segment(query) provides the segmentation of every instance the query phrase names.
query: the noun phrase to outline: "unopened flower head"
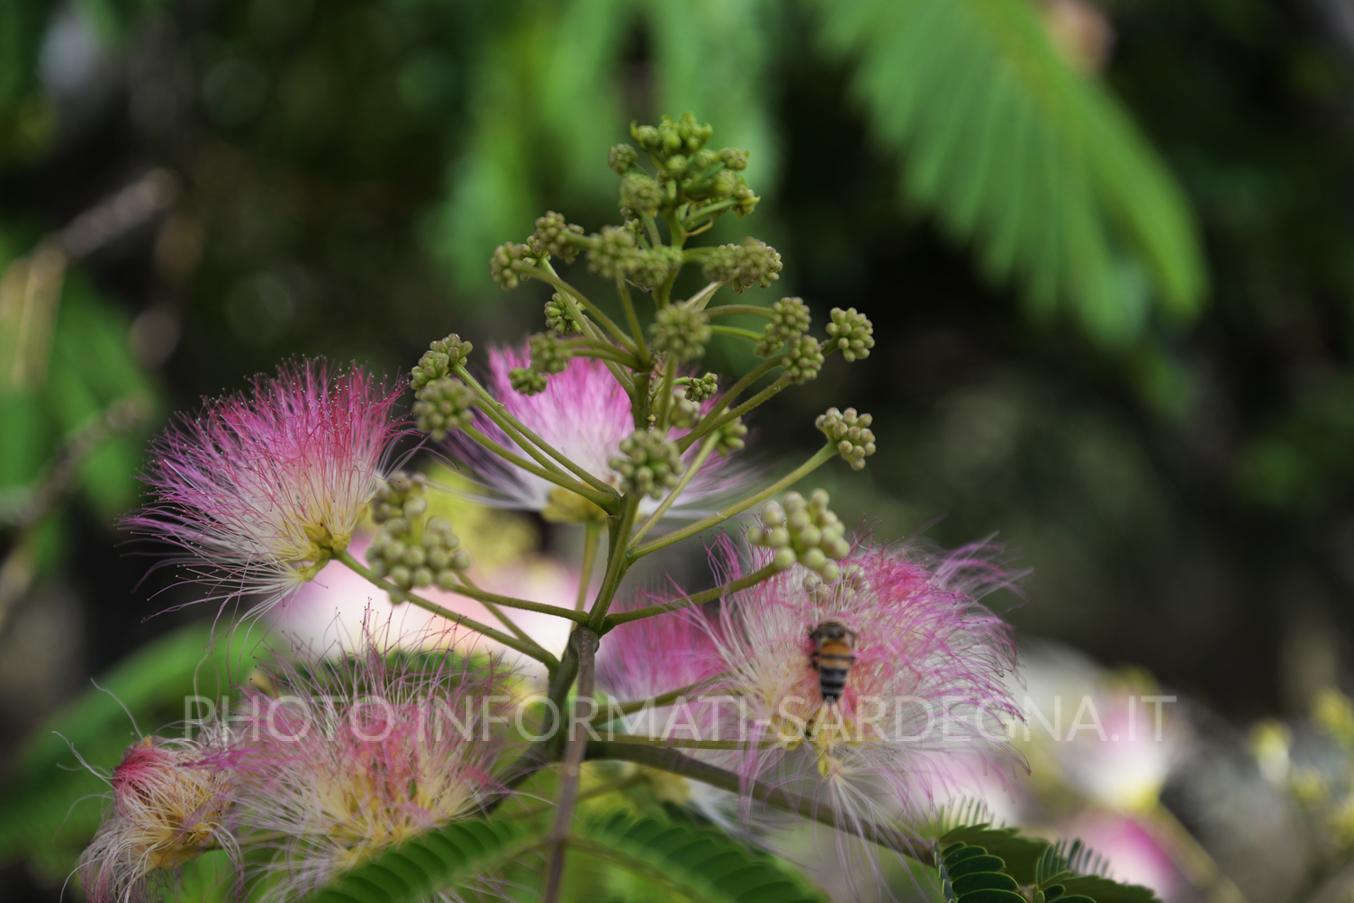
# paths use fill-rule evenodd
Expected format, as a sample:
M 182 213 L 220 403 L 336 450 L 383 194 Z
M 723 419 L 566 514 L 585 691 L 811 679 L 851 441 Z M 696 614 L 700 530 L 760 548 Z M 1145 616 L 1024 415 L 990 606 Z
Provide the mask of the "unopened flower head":
M 222 600 L 257 592 L 267 607 L 312 577 L 334 553 L 344 549 L 380 482 L 385 453 L 401 428 L 391 415 L 397 394 L 357 367 L 334 377 L 320 361 L 284 365 L 275 376 L 256 378 L 250 393 L 225 397 L 210 404 L 198 417 L 182 417 L 155 442 L 145 480 L 154 498 L 149 507 L 125 521 L 132 531 L 173 544 L 185 552 L 175 561 L 186 565 L 194 579 L 220 587 Z
M 175 868 L 210 849 L 222 848 L 234 857 L 238 852 L 230 826 L 233 780 L 224 732 L 217 730 L 197 740 L 164 740 L 148 737 L 129 749 L 108 780 L 112 790 L 112 807 L 80 861 L 80 873 L 86 895 L 94 901 L 119 901 L 142 898 L 155 879 L 171 876 Z
M 611 465 L 622 443 L 635 432 L 631 401 L 604 363 L 593 358 L 575 357 L 536 394 L 525 395 L 513 390 L 511 373 L 529 366 L 529 349 L 520 347 L 494 349 L 490 354 L 490 389 L 513 417 L 570 460 L 599 479 L 618 486 L 622 478 Z M 571 510 L 584 520 L 591 504 L 580 498 L 562 499 L 567 493 L 537 475 L 504 464 L 463 437 L 452 436 L 456 452 L 501 499 L 513 507 L 547 512 L 566 520 Z M 723 488 L 721 458 L 712 455 L 684 490 L 675 508 L 693 505 Z M 482 412 L 477 415 L 479 429 L 507 448 L 517 449 L 517 444 Z M 693 446 L 682 458 L 689 461 L 697 452 Z M 673 430 L 672 439 L 681 436 L 684 430 Z M 658 504 L 648 500 L 641 510 Z
M 874 812 L 921 814 L 929 809 L 943 779 L 942 761 L 959 750 L 999 765 L 1008 755 L 1004 722 L 1020 716 L 1003 677 L 1014 665 L 1015 654 L 1007 626 L 976 602 L 975 592 L 1005 582 L 1002 572 L 979 555 L 965 551 L 937 561 L 908 550 L 860 545 L 840 565 L 840 576 L 831 582 L 798 566 L 727 598 L 714 634 L 726 672 L 719 686 L 743 704 L 737 731 L 749 743 L 741 765 L 746 778 L 781 777 L 808 763 L 844 817 L 870 816 Z
M 495 785 L 488 772 L 499 745 L 488 737 L 485 716 L 493 681 L 489 671 L 480 672 L 453 653 L 400 654 L 369 634 L 369 645 L 330 667 L 303 670 L 285 665 L 271 685 L 276 695 L 253 694 L 241 731 L 239 815 L 241 835 L 273 847 L 276 854 L 265 869 L 276 878 L 269 890 L 282 899 L 293 899 L 384 849 L 476 809 Z

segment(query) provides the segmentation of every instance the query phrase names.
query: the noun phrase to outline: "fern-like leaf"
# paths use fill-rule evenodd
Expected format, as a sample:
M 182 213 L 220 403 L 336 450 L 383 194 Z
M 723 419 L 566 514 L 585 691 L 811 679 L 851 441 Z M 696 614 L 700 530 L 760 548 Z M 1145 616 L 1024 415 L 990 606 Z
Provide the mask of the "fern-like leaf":
M 716 829 L 657 818 L 618 814 L 609 818 L 588 821 L 577 827 L 577 836 L 592 851 L 628 868 L 641 870 L 691 899 L 716 903 L 805 903 L 824 900 L 822 895 L 767 855 L 744 846 Z
M 467 819 L 453 822 L 385 851 L 344 874 L 309 898 L 314 903 L 390 903 L 425 899 L 437 892 L 454 887 L 474 877 L 497 869 L 540 842 L 542 829 L 508 819 Z
M 1111 94 L 1098 83 L 1076 72 L 1058 56 L 1029 0 L 818 0 L 826 42 L 840 57 L 857 60 L 853 90 L 868 113 L 879 139 L 903 155 L 905 192 L 916 205 L 932 212 L 957 241 L 976 240 L 984 270 L 994 279 L 1020 281 L 1033 313 L 1043 316 L 1060 306 L 1072 308 L 1092 336 L 1107 342 L 1126 342 L 1140 330 L 1152 300 L 1170 316 L 1182 320 L 1196 313 L 1206 285 L 1203 264 L 1189 211 L 1172 179 Z

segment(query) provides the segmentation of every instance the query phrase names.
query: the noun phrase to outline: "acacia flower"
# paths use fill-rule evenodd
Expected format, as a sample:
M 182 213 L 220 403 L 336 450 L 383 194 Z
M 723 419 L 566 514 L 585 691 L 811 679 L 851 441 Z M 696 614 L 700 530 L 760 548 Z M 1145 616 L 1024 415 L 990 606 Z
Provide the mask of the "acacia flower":
M 526 344 L 512 348 L 495 348 L 489 353 L 489 389 L 514 418 L 591 475 L 616 487 L 620 481 L 611 464 L 620 446 L 636 430 L 630 398 L 601 360 L 578 356 L 572 357 L 563 371 L 550 377 L 543 391 L 527 395 L 514 390 L 510 373 L 529 366 L 531 357 Z M 453 441 L 457 451 L 502 501 L 513 507 L 544 512 L 559 520 L 587 520 L 592 505 L 538 476 L 508 465 L 457 434 Z M 690 507 L 723 488 L 724 458 L 711 454 L 672 508 Z M 518 446 L 481 411 L 476 415 L 479 428 L 500 444 L 517 451 Z M 697 453 L 695 445 L 682 458 L 688 465 Z M 658 503 L 646 499 L 640 510 L 652 510 Z M 687 430 L 673 429 L 671 438 L 682 436 Z
M 144 898 L 151 881 L 209 849 L 220 847 L 236 858 L 238 849 L 227 821 L 231 811 L 233 781 L 224 731 L 215 730 L 198 740 L 147 738 L 130 748 L 107 780 L 112 788 L 112 808 L 81 858 L 79 868 L 86 896 L 95 901 L 124 901 Z
M 391 414 L 397 395 L 358 367 L 333 377 L 322 362 L 306 361 L 282 366 L 275 376 L 256 377 L 250 391 L 210 402 L 198 417 L 181 417 L 153 445 L 145 479 L 153 502 L 125 522 L 134 532 L 170 543 L 182 552 L 173 562 L 185 565 L 193 579 L 216 587 L 223 602 L 249 592 L 262 596 L 261 611 L 313 577 L 335 552 L 344 549 L 382 478 L 382 463 L 391 441 L 401 430 Z
M 727 673 L 718 683 L 738 704 L 726 733 L 746 742 L 739 766 L 745 780 L 792 780 L 816 774 L 818 791 L 847 819 L 895 815 L 922 816 L 934 807 L 957 755 L 997 771 L 1011 760 L 1005 722 L 1020 717 L 1004 678 L 1016 663 L 1009 628 L 975 600 L 979 592 L 1008 582 L 1001 571 L 972 549 L 934 560 L 912 550 L 858 545 L 842 563 L 842 577 L 829 584 L 800 566 L 727 597 L 712 634 Z M 843 684 L 814 668 L 815 632 L 826 623 L 844 627 L 852 656 Z M 729 556 L 730 577 L 739 577 L 740 565 Z
M 486 735 L 492 678 L 451 655 L 396 653 L 369 631 L 367 647 L 324 668 L 283 666 L 267 694 L 252 692 L 242 717 L 239 810 L 241 836 L 273 848 L 276 854 L 264 868 L 271 894 L 292 900 L 384 849 L 448 821 L 472 813 L 495 787 L 487 769 L 498 746 Z

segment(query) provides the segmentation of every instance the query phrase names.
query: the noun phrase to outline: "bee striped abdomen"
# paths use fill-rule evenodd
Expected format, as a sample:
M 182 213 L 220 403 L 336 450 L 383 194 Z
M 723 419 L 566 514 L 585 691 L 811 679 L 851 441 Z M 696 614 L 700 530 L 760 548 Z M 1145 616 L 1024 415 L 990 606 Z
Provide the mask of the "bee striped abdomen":
M 850 671 L 855 659 L 854 646 L 855 634 L 838 622 L 828 620 L 815 628 L 809 636 L 816 646 L 810 656 L 812 667 L 818 672 L 820 692 L 826 702 L 837 702 L 843 694 Z

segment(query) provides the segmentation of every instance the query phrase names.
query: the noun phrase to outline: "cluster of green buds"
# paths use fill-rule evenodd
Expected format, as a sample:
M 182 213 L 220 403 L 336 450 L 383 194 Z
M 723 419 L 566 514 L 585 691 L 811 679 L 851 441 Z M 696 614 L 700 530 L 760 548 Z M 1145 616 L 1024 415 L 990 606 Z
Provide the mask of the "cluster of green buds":
M 641 429 L 634 432 L 620 443 L 617 456 L 611 458 L 610 465 L 619 477 L 622 490 L 659 500 L 678 483 L 681 473 L 681 457 L 675 443 L 656 429 Z
M 871 414 L 858 414 L 854 408 L 848 407 L 844 412 L 832 407 L 816 419 L 816 426 L 835 447 L 842 458 L 856 471 L 865 468 L 865 459 L 876 452 L 875 437 L 871 429 L 872 419 Z
M 850 553 L 844 525 L 828 507 L 829 497 L 825 490 L 819 489 L 812 492 L 807 500 L 798 492 L 785 493 L 780 502 L 772 501 L 765 504 L 760 512 L 761 524 L 749 530 L 748 539 L 752 545 L 772 549 L 774 556 L 772 564 L 779 569 L 786 569 L 796 564 L 801 565 L 825 581 L 836 581 L 840 572 L 836 562 Z
M 611 168 L 621 176 L 620 210 L 627 219 L 641 220 L 662 215 L 713 219 L 723 212 L 730 211 L 740 216 L 753 212 L 759 199 L 747 184 L 743 174 L 748 164 L 747 152 L 736 148 L 714 149 L 706 146 L 714 132 L 709 124 L 700 123 L 689 113 L 676 120 L 665 116 L 656 124 L 636 124 L 631 126 L 631 137 L 637 147 L 623 143 L 612 148 L 609 157 Z
M 867 358 L 874 344 L 871 320 L 855 309 L 831 308 L 823 335 L 815 335 L 811 307 L 800 297 L 782 297 L 769 304 L 755 301 L 756 290 L 773 287 L 782 276 L 783 261 L 775 248 L 752 236 L 704 247 L 694 240 L 725 213 L 748 214 L 758 200 L 745 179 L 749 156 L 744 150 L 711 147 L 712 129 L 690 116 L 631 126 L 631 142 L 612 147 L 608 162 L 617 176 L 621 221 L 586 231 L 553 210 L 542 215 L 525 241 L 505 243 L 494 252 L 490 271 L 505 288 L 528 278 L 548 285 L 552 294 L 544 306 L 545 330 L 530 338 L 530 364 L 508 372 L 509 386 L 518 393 L 537 394 L 577 356 L 603 360 L 630 398 L 636 430 L 617 444 L 606 480 L 623 494 L 661 500 L 688 487 L 712 454 L 730 456 L 746 446 L 748 414 L 784 389 L 816 379 L 834 352 L 849 363 Z M 846 554 L 845 532 L 820 490 L 806 497 L 792 493 L 766 507 L 753 541 L 774 550 L 777 567 L 800 563 L 824 581 L 836 577 L 836 560 Z M 832 407 L 816 424 L 836 453 L 857 471 L 876 450 L 870 415 Z M 699 365 L 717 342 L 745 340 L 762 362 L 727 388 Z M 418 416 L 435 430 L 453 429 L 466 421 L 471 395 L 446 385 L 425 399 Z M 577 260 L 601 280 L 614 284 L 622 316 L 607 311 L 550 264 Z M 687 298 L 674 294 L 685 266 L 699 267 L 706 284 Z M 724 289 L 755 296 L 749 304 L 720 299 Z M 819 452 L 799 477 L 832 458 Z M 652 306 L 640 306 L 634 288 L 650 294 Z M 763 318 L 754 330 L 733 318 Z M 615 514 L 600 497 L 593 500 L 598 512 Z M 579 494 L 565 479 L 558 492 Z
M 444 589 L 452 589 L 460 583 L 459 575 L 470 567 L 470 560 L 449 523 L 440 517 L 427 517 L 426 480 L 422 475 L 397 472 L 386 481 L 373 500 L 371 514 L 378 529 L 367 551 L 368 562 L 373 575 L 405 590 L 435 585 Z
M 433 341 L 410 373 L 410 384 L 414 391 L 415 399 L 412 410 L 418 429 L 437 439 L 442 439 L 450 432 L 470 426 L 473 420 L 473 409 L 477 401 L 474 391 L 459 379 L 451 375 L 453 370 L 464 363 L 473 349 L 473 344 L 452 333 L 445 338 Z

